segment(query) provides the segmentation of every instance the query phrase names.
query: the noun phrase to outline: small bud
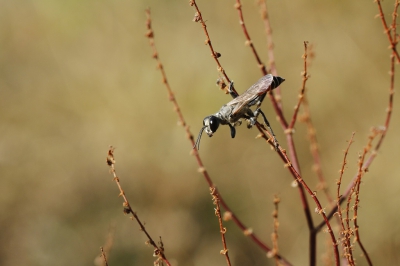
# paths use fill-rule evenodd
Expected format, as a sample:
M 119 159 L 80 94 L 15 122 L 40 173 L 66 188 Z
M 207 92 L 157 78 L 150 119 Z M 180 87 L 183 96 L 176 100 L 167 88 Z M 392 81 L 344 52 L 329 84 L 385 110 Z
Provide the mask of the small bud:
M 223 219 L 224 221 L 228 221 L 232 219 L 232 213 L 228 211 L 227 211 L 223 213 Z
M 225 255 L 228 251 L 228 249 L 224 249 L 226 250 L 221 250 L 220 253 L 221 255 Z
M 251 228 L 246 228 L 248 229 L 244 230 L 244 235 L 247 236 L 251 235 L 253 233 L 253 229 Z
M 221 57 L 221 54 L 220 53 L 215 51 L 214 53 L 214 57 L 217 58 Z
M 203 173 L 207 170 L 203 167 L 199 167 L 198 170 L 199 173 Z
M 154 38 L 154 34 L 152 30 L 148 30 L 145 35 L 146 37 L 150 38 Z
M 131 209 L 127 207 L 123 207 L 125 208 L 123 210 L 124 214 L 128 214 L 131 213 Z
M 266 258 L 272 258 L 276 256 L 274 255 L 276 255 L 274 250 L 269 250 L 271 251 L 267 252 L 266 256 L 268 257 Z
M 201 17 L 199 12 L 196 12 L 193 19 L 194 22 L 197 22 L 201 21 Z

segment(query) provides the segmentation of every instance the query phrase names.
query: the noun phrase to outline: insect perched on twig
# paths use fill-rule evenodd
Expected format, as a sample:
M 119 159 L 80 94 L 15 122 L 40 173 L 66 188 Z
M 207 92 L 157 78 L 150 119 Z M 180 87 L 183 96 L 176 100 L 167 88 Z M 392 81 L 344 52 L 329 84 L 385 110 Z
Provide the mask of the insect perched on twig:
M 261 114 L 263 118 L 264 122 L 273 135 L 275 148 L 277 150 L 279 145 L 275 137 L 275 135 L 265 115 L 260 108 L 260 106 L 265 97 L 267 92 L 276 88 L 286 79 L 268 74 L 261 78 L 241 95 L 239 95 L 232 90 L 233 82 L 231 82 L 228 92 L 234 99 L 221 107 L 221 109 L 215 114 L 205 117 L 203 121 L 203 126 L 199 133 L 197 140 L 193 148 L 197 147 L 198 151 L 203 130 L 207 133 L 210 138 L 217 130 L 220 124 L 229 126 L 231 131 L 231 137 L 234 138 L 236 134 L 235 126 L 241 125 L 240 119 L 247 119 L 248 123 L 247 127 L 250 128 L 255 125 L 258 115 Z M 250 106 L 256 105 L 255 111 L 250 110 Z

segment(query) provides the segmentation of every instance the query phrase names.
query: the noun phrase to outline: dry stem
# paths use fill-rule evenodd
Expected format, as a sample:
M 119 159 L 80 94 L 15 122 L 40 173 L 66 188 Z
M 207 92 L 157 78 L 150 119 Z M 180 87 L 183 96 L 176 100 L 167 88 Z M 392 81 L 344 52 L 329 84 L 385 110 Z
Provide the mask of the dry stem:
M 306 83 L 309 77 L 307 70 L 308 45 L 308 41 L 304 41 L 304 53 L 302 57 L 304 60 L 304 69 L 302 73 L 302 85 L 299 96 L 298 97 L 298 102 L 295 107 L 292 119 L 287 130 L 288 130 L 292 131 L 297 120 L 297 115 L 299 111 L 300 106 L 302 103 L 304 98 L 306 86 Z
M 349 228 L 346 229 L 346 227 L 343 221 L 342 215 L 342 211 L 340 205 L 340 200 L 341 196 L 340 194 L 340 190 L 342 179 L 347 161 L 347 157 L 350 147 L 353 142 L 353 137 L 354 139 L 355 132 L 353 132 L 351 137 L 348 143 L 348 145 L 344 153 L 344 156 L 342 166 L 340 172 L 339 180 L 337 182 L 337 205 L 338 211 L 337 213 L 339 217 L 341 228 L 340 235 L 342 235 L 343 239 L 338 238 L 340 239 L 338 240 L 342 242 L 343 247 L 344 255 L 350 265 L 354 265 L 353 256 L 352 258 L 352 253 L 348 252 L 352 250 L 351 245 L 350 238 L 351 234 Z M 346 220 L 347 222 L 348 220 L 348 216 Z
M 269 19 L 269 17 L 267 9 L 266 0 L 259 0 L 258 2 L 260 9 L 261 17 L 263 21 L 266 33 L 266 37 L 267 47 L 269 62 L 270 72 L 275 76 L 277 75 L 277 71 L 274 53 L 274 44 L 272 40 L 272 28 Z M 279 87 L 274 90 L 274 94 L 278 95 L 272 99 L 270 96 L 270 99 L 274 102 L 276 100 L 277 107 L 282 113 L 283 108 L 281 100 L 281 88 Z
M 308 44 L 308 42 L 304 42 L 305 52 L 303 56 L 304 62 L 304 69 L 302 73 L 302 86 L 300 91 L 299 98 L 297 105 L 295 106 L 295 110 L 288 130 L 293 131 L 294 129 L 294 125 L 297 120 L 297 114 L 302 103 L 303 107 L 303 113 L 300 120 L 305 123 L 306 123 L 307 127 L 308 136 L 310 141 L 310 151 L 312 155 L 314 161 L 313 170 L 315 171 L 319 181 L 317 188 L 322 190 L 330 203 L 333 205 L 333 200 L 328 190 L 324 176 L 322 172 L 322 168 L 316 135 L 316 131 L 314 127 L 311 119 L 311 115 L 305 91 L 306 87 L 306 83 L 309 77 L 308 70 L 307 70 L 309 63 L 308 59 L 309 55 L 313 56 L 313 52 Z
M 381 132 L 378 131 L 373 129 L 366 146 L 364 148 L 363 153 L 358 163 L 358 177 L 354 185 L 355 197 L 355 202 L 353 208 L 353 220 L 354 224 L 355 240 L 359 245 L 362 251 L 365 258 L 366 258 L 369 265 L 372 266 L 372 261 L 369 256 L 364 246 L 361 241 L 360 236 L 358 222 L 357 216 L 358 218 L 359 199 L 360 187 L 361 183 L 361 179 L 366 171 L 368 170 L 365 168 L 363 168 L 363 166 L 366 154 L 371 150 L 372 146 L 372 142 L 375 137 Z
M 389 48 L 393 51 L 394 55 L 397 59 L 398 64 L 400 61 L 400 57 L 398 53 L 396 48 L 398 41 L 396 34 L 391 35 L 391 31 L 396 32 L 396 25 L 395 23 L 397 15 L 397 9 L 399 4 L 398 0 L 395 2 L 395 6 L 393 14 L 393 22 L 390 28 L 389 28 L 385 18 L 381 4 L 381 0 L 375 0 L 378 6 L 379 12 L 379 14 L 375 17 L 380 17 L 384 28 L 384 32 L 387 36 L 390 44 Z
M 246 26 L 243 18 L 242 5 L 240 1 L 241 0 L 236 0 L 236 3 L 234 7 L 238 10 L 239 20 L 239 22 L 241 26 L 243 31 L 246 38 L 246 40 L 245 44 L 250 47 L 255 57 L 258 64 L 258 66 L 263 74 L 263 75 L 267 75 L 268 73 L 264 64 L 261 60 L 259 56 L 251 39 Z
M 223 250 L 220 251 L 220 254 L 224 255 L 226 259 L 227 265 L 231 265 L 230 259 L 228 253 L 228 249 L 226 243 L 225 234 L 227 230 L 223 225 L 221 214 L 219 201 L 218 194 L 215 188 L 216 187 L 210 187 L 210 193 L 212 196 L 213 204 L 216 205 L 215 211 L 215 215 L 219 218 L 218 219 L 220 230 L 223 247 Z
M 336 265 L 340 265 L 339 256 L 336 239 L 328 219 L 326 215 L 325 216 L 325 211 L 322 207 L 316 195 L 316 193 L 311 190 L 300 175 L 293 166 L 290 161 L 286 154 L 286 150 L 282 149 L 282 147 L 279 147 L 278 153 L 283 161 L 285 162 L 285 167 L 287 167 L 290 171 L 295 180 L 303 187 L 312 198 L 316 205 L 316 212 L 322 216 L 324 220 L 323 222 L 328 228 L 328 232 L 330 235 L 334 252 Z M 273 146 L 272 137 L 262 124 L 256 123 L 256 125 L 261 131 L 265 130 L 259 137 L 263 138 L 271 145 Z M 316 242 L 314 242 L 316 237 L 316 232 L 314 227 L 310 229 L 310 252 L 316 252 Z M 312 254 L 310 256 L 310 264 L 315 266 L 315 256 L 311 256 Z
M 200 22 L 203 28 L 204 32 L 206 36 L 205 44 L 209 46 L 211 52 L 211 56 L 214 58 L 216 63 L 218 67 L 218 71 L 221 72 L 225 79 L 228 83 L 231 83 L 231 81 L 227 75 L 221 64 L 218 59 L 221 55 L 221 54 L 215 51 L 212 45 L 211 40 L 208 33 L 206 24 L 202 17 L 202 15 L 199 9 L 195 0 L 190 0 L 189 5 L 195 7 L 196 11 L 193 21 L 196 22 Z M 237 93 L 233 85 L 232 86 L 231 88 L 234 93 Z M 227 89 L 225 92 L 228 93 Z
M 274 49 L 274 44 L 272 40 L 272 29 L 270 24 L 269 17 L 267 9 L 266 0 L 259 0 L 258 3 L 260 7 L 260 10 L 261 16 L 263 20 L 267 38 L 267 48 L 268 52 L 269 64 L 270 71 L 275 77 L 277 74 L 276 64 L 275 60 L 274 53 L 273 47 Z M 277 94 L 280 95 L 280 91 L 277 91 Z
M 395 38 L 394 46 L 392 49 L 391 62 L 390 73 L 389 71 L 390 79 L 389 95 L 388 106 L 384 126 L 383 125 L 381 135 L 373 151 L 369 157 L 364 163 L 362 168 L 366 169 L 370 166 L 376 157 L 377 153 L 381 146 L 385 137 L 390 124 L 393 107 L 394 90 L 395 76 L 395 59 L 398 58 L 397 47 L 397 39 Z M 394 37 L 397 36 L 396 30 L 397 30 L 396 26 L 397 10 L 400 2 L 396 1 L 393 13 L 392 32 Z M 350 192 L 355 180 L 357 179 L 357 175 L 355 175 L 343 194 L 340 200 L 340 205 L 346 199 Z M 376 0 L 384 27 L 386 32 L 388 30 L 386 21 L 385 21 L 381 5 L 379 0 Z M 330 211 L 328 215 L 329 219 L 337 212 L 337 206 Z M 322 229 L 324 225 L 322 221 L 316 228 L 318 231 Z
M 290 171 L 295 179 L 296 177 L 295 172 L 299 175 L 300 171 L 300 168 L 296 151 L 292 134 L 293 134 L 293 130 L 289 126 L 283 114 L 282 106 L 281 102 L 278 103 L 270 91 L 268 95 L 277 114 L 279 120 L 283 129 L 286 135 L 291 162 L 286 156 L 288 165 L 293 165 L 295 171 Z M 310 233 L 310 264 L 315 266 L 316 262 L 316 234 L 314 230 L 314 223 L 312 218 L 310 209 L 303 186 L 298 186 L 299 192 L 306 218 L 308 226 Z M 266 5 L 264 5 L 265 8 L 261 5 L 264 23 L 266 28 L 268 39 L 272 40 L 271 36 L 272 31 L 266 11 Z M 242 27 L 245 30 L 244 33 L 247 39 L 247 31 L 244 25 L 243 16 L 240 16 L 240 19 Z M 269 55 L 273 57 L 273 46 L 271 41 L 269 48 Z M 339 257 L 338 258 L 337 248 L 334 247 L 335 251 L 335 256 L 337 264 Z M 257 56 L 256 57 L 256 60 L 260 66 Z M 332 242 L 333 246 L 335 246 L 335 242 Z M 253 52 L 255 55 L 257 55 L 257 52 Z M 251 48 L 255 50 L 254 46 Z M 260 130 L 259 126 L 256 127 Z M 276 68 L 274 72 L 276 73 Z
M 101 253 L 101 255 L 104 261 L 104 265 L 107 266 L 108 266 L 108 264 L 105 252 L 104 253 L 103 247 L 100 247 Z
M 141 232 L 142 230 L 148 239 L 148 243 L 154 247 L 154 255 L 158 257 L 158 259 L 164 261 L 167 265 L 171 265 L 165 256 L 163 249 L 158 247 L 149 234 L 141 221 L 138 216 L 132 209 L 125 194 L 125 193 L 122 188 L 118 177 L 116 173 L 115 166 L 114 149 L 115 148 L 111 146 L 109 149 L 106 161 L 114 178 L 113 179 L 116 183 L 118 187 L 120 192 L 119 196 L 122 196 L 124 201 L 123 205 L 125 214 L 132 214 L 131 220 L 135 219 L 139 225 Z
M 269 257 L 273 257 L 275 260 L 275 264 L 278 266 L 282 265 L 281 264 L 281 262 L 279 259 L 276 255 L 279 251 L 278 244 L 278 230 L 279 226 L 278 213 L 278 208 L 280 200 L 280 198 L 276 195 L 274 195 L 273 204 L 274 202 L 274 210 L 272 214 L 273 220 L 273 233 L 271 234 L 271 238 L 273 245 L 273 250 L 266 255 Z

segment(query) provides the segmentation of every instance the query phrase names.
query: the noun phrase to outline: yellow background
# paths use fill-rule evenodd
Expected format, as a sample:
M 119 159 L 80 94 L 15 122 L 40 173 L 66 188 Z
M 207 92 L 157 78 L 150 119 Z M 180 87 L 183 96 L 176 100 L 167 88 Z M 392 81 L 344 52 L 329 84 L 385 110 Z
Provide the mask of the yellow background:
M 151 7 L 156 44 L 170 83 L 187 122 L 196 138 L 204 117 L 216 112 L 230 99 L 214 86 L 219 72 L 207 46 L 201 25 L 192 21 L 195 11 L 186 1 L 63 1 L 35 0 L 2 1 L 0 7 L 0 265 L 91 265 L 106 241 L 110 228 L 114 228 L 114 243 L 109 258 L 110 265 L 153 265 L 152 248 L 145 246 L 146 238 L 122 211 L 122 202 L 105 160 L 109 144 L 115 146 L 116 169 L 128 199 L 154 239 L 162 235 L 167 256 L 174 265 L 224 265 L 218 225 L 206 182 L 198 172 L 194 157 L 190 156 L 191 146 L 182 127 L 177 126 L 177 117 L 167 96 L 145 35 L 145 8 Z M 383 125 L 388 104 L 390 55 L 389 44 L 379 19 L 374 18 L 378 12 L 377 5 L 370 1 L 282 1 L 268 1 L 278 73 L 287 80 L 281 85 L 285 117 L 290 120 L 301 84 L 303 41 L 309 41 L 315 54 L 309 69 L 310 78 L 307 85 L 312 117 L 319 141 L 323 169 L 331 193 L 335 193 L 344 151 L 352 132 L 356 132 L 343 182 L 344 189 L 356 172 L 358 156 L 365 144 L 371 127 Z M 273 195 L 278 194 L 281 199 L 279 214 L 279 251 L 294 265 L 306 265 L 308 261 L 308 231 L 297 190 L 291 187 L 292 178 L 275 152 L 260 139 L 255 140 L 258 130 L 238 126 L 236 139 L 230 139 L 229 127 L 223 126 L 212 139 L 203 134 L 200 154 L 213 180 L 234 212 L 267 244 L 271 246 Z M 394 265 L 399 263 L 400 234 L 399 219 L 400 190 L 399 98 L 395 95 L 393 115 L 386 140 L 362 182 L 358 222 L 363 243 L 376 265 Z M 215 49 L 222 54 L 221 62 L 240 94 L 262 76 L 249 49 L 246 45 L 233 1 L 198 1 Z M 231 222 L 227 222 L 227 243 L 233 265 L 274 265 L 272 261 Z M 243 1 L 244 18 L 250 34 L 263 62 L 268 63 L 265 32 L 255 1 Z M 312 189 L 317 189 L 304 123 L 297 123 L 294 135 L 303 177 Z M 282 146 L 286 148 L 285 137 L 267 98 L 262 106 Z M 318 239 L 318 263 L 322 265 L 324 255 L 332 253 L 327 234 L 320 232 Z M 382 4 L 389 22 L 394 1 L 386 1 Z M 359 265 L 367 265 L 356 246 L 355 256 Z M 320 191 L 321 204 L 329 210 L 329 205 Z M 314 221 L 319 224 L 321 217 L 313 212 Z M 311 210 L 315 207 L 310 199 Z

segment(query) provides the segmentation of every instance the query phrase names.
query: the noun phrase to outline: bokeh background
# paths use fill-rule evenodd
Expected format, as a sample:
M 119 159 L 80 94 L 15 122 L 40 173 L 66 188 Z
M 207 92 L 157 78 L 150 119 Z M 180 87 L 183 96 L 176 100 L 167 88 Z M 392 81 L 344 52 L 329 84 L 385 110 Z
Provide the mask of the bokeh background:
M 174 265 L 225 265 L 219 231 L 207 184 L 198 172 L 194 157 L 190 156 L 191 146 L 182 127 L 177 126 L 177 117 L 168 98 L 145 35 L 145 8 L 151 7 L 156 43 L 170 82 L 187 122 L 196 137 L 205 116 L 215 112 L 230 99 L 215 86 L 218 73 L 200 25 L 192 21 L 195 11 L 186 1 L 133 0 L 109 1 L 1 0 L 0 9 L 0 265 L 92 265 L 109 233 L 113 234 L 113 244 L 109 259 L 110 265 L 153 265 L 152 248 L 145 245 L 146 238 L 122 211 L 122 200 L 105 161 L 109 145 L 115 146 L 116 168 L 131 205 L 145 223 L 148 231 L 156 239 L 162 235 L 167 256 Z M 355 142 L 351 148 L 343 183 L 345 187 L 356 172 L 358 156 L 366 142 L 371 127 L 383 125 L 388 101 L 390 53 L 380 20 L 374 18 L 379 9 L 372 1 L 281 1 L 268 1 L 278 71 L 286 80 L 281 89 L 286 118 L 292 114 L 301 84 L 303 41 L 312 43 L 315 56 L 309 70 L 311 77 L 307 84 L 310 106 L 321 151 L 322 166 L 331 192 L 333 192 L 347 142 L 355 130 Z M 203 135 L 200 153 L 206 167 L 225 199 L 242 221 L 271 246 L 273 195 L 281 197 L 279 217 L 280 252 L 294 265 L 306 265 L 308 261 L 308 230 L 296 188 L 291 187 L 292 179 L 275 152 L 262 141 L 254 139 L 259 131 L 238 127 L 236 139 L 230 139 L 228 127 L 221 127 L 212 139 Z M 359 223 L 362 240 L 376 265 L 398 265 L 400 244 L 400 185 L 399 98 L 395 95 L 392 122 L 384 143 L 362 184 Z M 233 1 L 198 1 L 216 50 L 222 54 L 221 63 L 241 93 L 261 76 L 250 49 L 246 47 Z M 227 222 L 227 241 L 233 265 L 274 265 L 271 260 L 231 222 Z M 268 62 L 265 33 L 255 1 L 244 0 L 243 4 L 244 18 L 256 47 L 264 62 Z M 297 123 L 295 138 L 303 176 L 313 190 L 317 185 L 304 124 Z M 285 138 L 268 99 L 263 107 L 282 146 L 286 147 Z M 331 251 L 326 233 L 320 233 L 318 240 L 318 263 L 322 264 Z M 394 1 L 384 1 L 385 14 L 389 20 Z M 355 251 L 358 265 L 367 265 L 356 246 Z M 330 209 L 323 195 L 319 193 L 323 206 Z M 321 222 L 321 216 L 314 214 L 315 223 Z

